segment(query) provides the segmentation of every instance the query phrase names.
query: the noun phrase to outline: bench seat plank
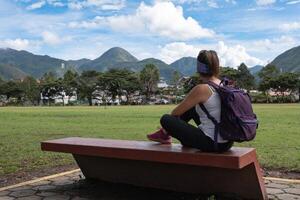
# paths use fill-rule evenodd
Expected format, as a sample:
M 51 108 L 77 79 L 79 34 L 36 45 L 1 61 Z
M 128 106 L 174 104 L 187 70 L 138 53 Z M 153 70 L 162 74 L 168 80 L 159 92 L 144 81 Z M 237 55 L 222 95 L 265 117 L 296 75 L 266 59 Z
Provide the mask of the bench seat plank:
M 229 151 L 221 154 L 200 152 L 200 151 L 196 149 L 183 147 L 179 144 L 163 145 L 153 142 L 138 141 L 118 140 L 103 139 L 89 138 L 71 137 L 67 138 L 45 141 L 41 144 L 42 150 L 49 151 L 69 153 L 80 155 L 99 156 L 104 157 L 136 160 L 153 161 L 167 163 L 171 163 L 191 165 L 216 167 L 236 169 L 240 169 L 251 163 L 256 157 L 255 149 L 251 148 L 244 148 L 234 147 Z
M 41 143 L 42 150 L 58 152 L 71 153 L 87 179 L 95 179 L 105 181 L 130 184 L 138 186 L 164 189 L 192 193 L 229 195 L 234 199 L 236 197 L 246 199 L 267 199 L 266 192 L 259 165 L 257 161 L 255 149 L 251 148 L 233 147 L 230 151 L 222 153 L 208 153 L 202 152 L 197 149 L 183 147 L 179 144 L 163 145 L 153 142 L 103 139 L 91 138 L 70 137 L 60 139 L 45 141 Z

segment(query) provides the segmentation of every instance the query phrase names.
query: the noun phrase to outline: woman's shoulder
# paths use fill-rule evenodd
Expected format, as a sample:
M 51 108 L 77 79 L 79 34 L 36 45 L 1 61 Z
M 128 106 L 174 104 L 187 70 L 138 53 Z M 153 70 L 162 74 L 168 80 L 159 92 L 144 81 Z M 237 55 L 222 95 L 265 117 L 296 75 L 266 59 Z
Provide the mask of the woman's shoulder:
M 205 93 L 209 93 L 210 89 L 209 91 L 209 85 L 205 83 L 202 83 L 197 85 L 192 89 L 194 90 L 198 93 L 203 93 L 201 94 Z

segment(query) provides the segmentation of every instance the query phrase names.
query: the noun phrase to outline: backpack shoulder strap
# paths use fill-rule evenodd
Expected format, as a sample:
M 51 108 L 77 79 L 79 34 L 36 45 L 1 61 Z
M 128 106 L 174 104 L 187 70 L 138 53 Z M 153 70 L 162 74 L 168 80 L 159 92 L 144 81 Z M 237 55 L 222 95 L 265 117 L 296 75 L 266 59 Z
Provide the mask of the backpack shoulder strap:
M 214 136 L 214 145 L 215 151 L 218 151 L 218 139 L 219 125 L 218 121 L 210 114 L 204 105 L 205 104 L 200 104 L 199 103 L 200 107 L 207 116 L 213 123 L 215 125 Z

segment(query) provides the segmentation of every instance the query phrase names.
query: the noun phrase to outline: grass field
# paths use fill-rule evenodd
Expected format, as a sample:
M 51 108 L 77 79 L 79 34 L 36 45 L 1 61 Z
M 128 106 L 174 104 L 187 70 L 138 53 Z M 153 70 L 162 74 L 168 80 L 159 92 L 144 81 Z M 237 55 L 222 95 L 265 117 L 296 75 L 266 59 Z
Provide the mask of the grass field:
M 174 106 L 170 105 L 166 106 L 118 106 L 103 108 L 105 107 L 6 107 L 0 108 L 0 176 L 21 171 L 28 171 L 42 168 L 46 166 L 57 166 L 71 163 L 73 161 L 72 156 L 58 153 L 42 152 L 40 149 L 40 141 L 71 136 L 76 136 L 141 140 L 145 140 L 145 134 L 154 131 L 159 124 L 159 118 L 164 113 L 169 113 Z M 249 146 L 257 148 L 260 163 L 265 167 L 272 169 L 282 169 L 290 171 L 300 171 L 300 104 L 268 105 L 254 105 L 255 112 L 259 116 L 260 125 L 256 139 L 252 142 L 235 145 L 240 146 Z

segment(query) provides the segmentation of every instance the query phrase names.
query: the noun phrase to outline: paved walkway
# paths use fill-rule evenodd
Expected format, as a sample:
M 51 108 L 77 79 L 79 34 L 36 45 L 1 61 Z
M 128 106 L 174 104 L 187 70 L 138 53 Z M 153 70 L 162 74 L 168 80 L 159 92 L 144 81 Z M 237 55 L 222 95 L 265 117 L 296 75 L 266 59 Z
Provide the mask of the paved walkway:
M 153 189 L 149 189 L 120 184 L 115 184 L 100 182 L 96 183 L 85 181 L 83 175 L 78 170 L 59 176 L 54 176 L 33 182 L 28 182 L 24 185 L 17 187 L 0 188 L 0 200 L 13 200 L 17 199 L 28 200 L 84 200 L 88 199 L 115 200 L 147 200 L 153 199 L 157 200 L 161 199 L 166 200 L 200 200 L 201 197 L 194 195 L 189 195 L 181 193 L 171 192 Z M 270 199 L 295 200 L 300 200 L 300 183 L 289 182 L 277 180 L 271 180 L 267 179 L 266 183 L 268 195 Z

